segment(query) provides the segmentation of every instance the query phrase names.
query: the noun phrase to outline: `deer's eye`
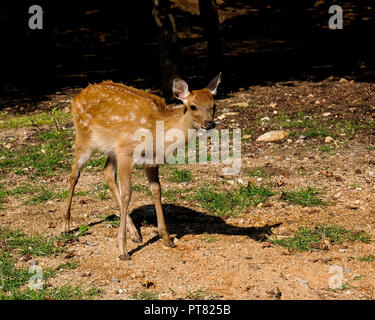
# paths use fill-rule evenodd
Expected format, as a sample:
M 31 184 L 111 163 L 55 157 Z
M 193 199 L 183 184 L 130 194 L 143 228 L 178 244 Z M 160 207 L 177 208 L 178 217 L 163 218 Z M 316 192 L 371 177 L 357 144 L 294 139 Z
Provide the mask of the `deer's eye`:
M 196 109 L 197 111 L 197 107 L 193 105 L 190 106 L 191 110 L 195 111 Z

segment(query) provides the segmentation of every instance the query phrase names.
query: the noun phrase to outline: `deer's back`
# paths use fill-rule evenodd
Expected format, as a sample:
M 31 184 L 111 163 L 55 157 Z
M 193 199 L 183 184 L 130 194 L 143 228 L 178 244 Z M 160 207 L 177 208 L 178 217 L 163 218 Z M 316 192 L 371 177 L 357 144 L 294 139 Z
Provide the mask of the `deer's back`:
M 90 85 L 74 98 L 72 109 L 74 123 L 76 130 L 77 137 L 84 140 L 88 143 L 105 151 L 112 151 L 119 142 L 126 142 L 135 131 L 142 128 L 152 130 L 155 124 L 155 120 L 164 118 L 174 113 L 173 109 L 167 107 L 163 99 L 155 95 L 130 87 L 120 84 L 108 81 L 98 84 Z

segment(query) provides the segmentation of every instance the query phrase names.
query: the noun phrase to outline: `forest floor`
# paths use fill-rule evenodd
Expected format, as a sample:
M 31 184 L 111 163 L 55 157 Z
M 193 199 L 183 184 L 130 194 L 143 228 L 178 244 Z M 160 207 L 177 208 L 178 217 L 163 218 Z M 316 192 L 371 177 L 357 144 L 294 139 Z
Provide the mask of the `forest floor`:
M 0 257 L 2 261 L 0 269 L 0 297 L 42 298 L 51 299 L 74 298 L 115 299 L 375 299 L 375 140 L 375 84 L 331 77 L 321 82 L 289 81 L 243 88 L 217 100 L 216 120 L 218 129 L 242 128 L 242 171 L 236 176 L 223 176 L 223 164 L 161 165 L 160 172 L 163 204 L 168 228 L 177 248 L 166 248 L 157 236 L 156 218 L 144 171 L 137 167 L 133 170 L 132 184 L 133 192 L 130 207 L 131 215 L 143 238 L 142 244 L 127 242 L 132 260 L 124 262 L 118 259 L 116 238 L 119 222 L 117 205 L 104 182 L 102 172 L 105 156 L 98 154 L 86 165 L 76 189 L 72 207 L 72 234 L 60 236 L 59 228 L 66 203 L 69 175 L 74 153 L 74 131 L 70 110 L 71 101 L 79 89 L 65 89 L 50 96 L 39 104 L 32 113 L 24 114 L 19 109 L 5 108 L 0 113 Z M 36 293 L 27 289 L 29 266 L 40 266 L 44 280 L 44 288 Z M 289 133 L 289 137 L 277 142 L 256 142 L 258 136 L 272 130 L 283 130 Z

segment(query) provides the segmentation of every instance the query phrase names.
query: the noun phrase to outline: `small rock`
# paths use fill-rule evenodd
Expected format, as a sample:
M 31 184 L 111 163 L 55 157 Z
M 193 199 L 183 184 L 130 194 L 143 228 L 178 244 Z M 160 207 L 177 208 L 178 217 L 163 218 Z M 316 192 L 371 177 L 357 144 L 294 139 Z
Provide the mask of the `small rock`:
M 334 142 L 334 139 L 332 137 L 328 136 L 325 138 L 325 143 L 329 143 Z
M 278 105 L 275 103 L 270 103 L 269 106 L 272 108 L 274 108 Z
M 239 112 L 228 112 L 223 115 L 227 116 L 234 116 L 239 114 Z
M 233 180 L 227 180 L 228 183 L 232 185 L 236 182 Z
M 249 103 L 245 102 L 235 102 L 237 103 L 233 103 L 228 106 L 231 107 L 237 107 L 235 106 L 240 107 L 244 107 L 244 108 L 249 106 Z
M 118 294 L 122 294 L 126 291 L 124 289 L 120 289 L 117 291 Z
M 266 141 L 264 142 L 277 141 L 282 140 L 288 136 L 288 133 L 285 131 L 279 130 L 277 131 L 270 131 L 258 137 L 256 141 Z
M 307 281 L 303 279 L 297 278 L 298 277 L 294 278 L 304 286 L 307 287 L 308 285 L 308 281 Z
M 335 194 L 334 197 L 335 198 L 340 198 L 342 194 L 343 193 L 339 192 Z
M 344 267 L 344 272 L 349 273 L 352 271 L 347 267 Z
M 331 112 L 326 112 L 322 114 L 324 115 L 322 116 L 327 117 L 331 115 Z
M 249 139 L 253 136 L 251 135 L 245 135 L 241 138 L 245 139 Z
M 264 121 L 270 121 L 270 118 L 267 116 L 264 117 L 259 120 Z
M 112 278 L 111 281 L 114 282 L 120 282 L 120 280 L 116 278 Z
M 343 249 L 340 249 L 339 252 L 341 253 L 343 253 L 347 250 Z

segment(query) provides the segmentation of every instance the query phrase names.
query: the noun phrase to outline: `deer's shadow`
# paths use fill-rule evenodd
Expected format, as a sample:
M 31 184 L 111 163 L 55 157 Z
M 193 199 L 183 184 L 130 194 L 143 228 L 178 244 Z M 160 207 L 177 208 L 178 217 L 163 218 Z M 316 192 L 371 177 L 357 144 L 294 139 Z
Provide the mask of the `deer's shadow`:
M 168 204 L 164 204 L 163 207 L 164 214 L 168 230 L 170 234 L 176 234 L 176 238 L 178 239 L 188 234 L 215 234 L 248 236 L 250 238 L 261 242 L 266 240 L 268 236 L 272 234 L 271 228 L 279 226 L 281 224 L 268 225 L 261 227 L 241 227 L 232 225 L 225 222 L 221 217 L 208 215 L 208 214 L 190 209 L 185 207 Z M 145 205 L 133 210 L 130 215 L 139 232 L 142 225 L 150 225 L 157 226 L 156 214 L 154 205 Z M 159 236 L 155 236 L 131 251 L 129 254 L 135 253 L 145 247 L 159 239 Z M 105 220 L 110 220 L 116 218 L 116 216 L 110 216 Z

